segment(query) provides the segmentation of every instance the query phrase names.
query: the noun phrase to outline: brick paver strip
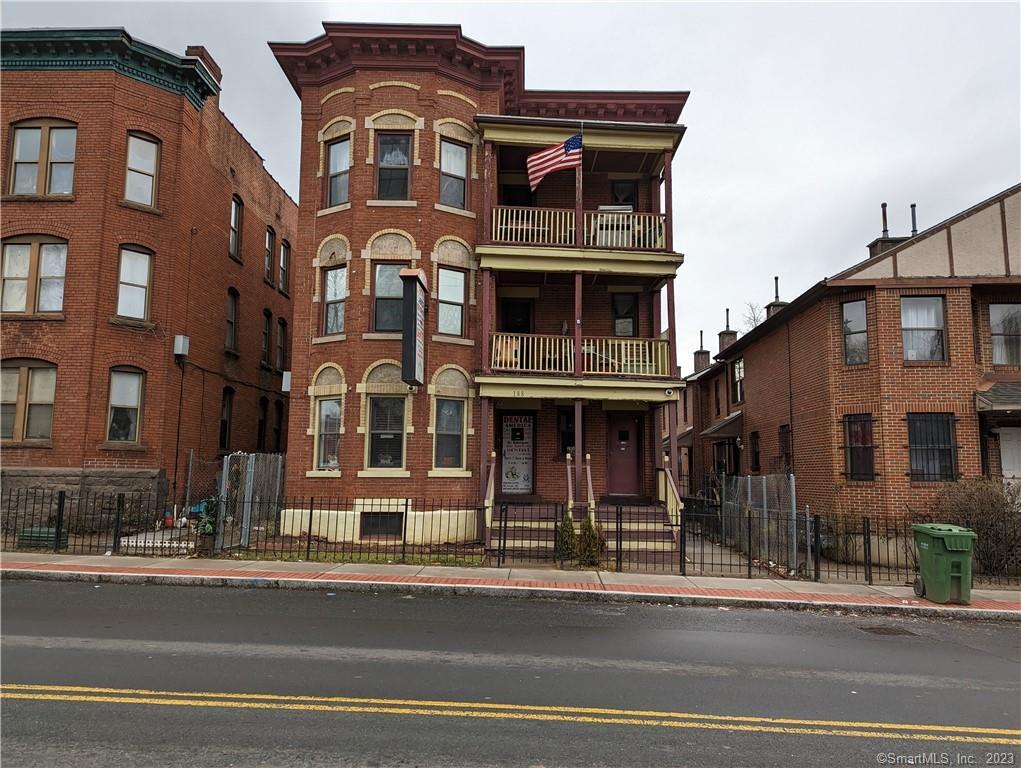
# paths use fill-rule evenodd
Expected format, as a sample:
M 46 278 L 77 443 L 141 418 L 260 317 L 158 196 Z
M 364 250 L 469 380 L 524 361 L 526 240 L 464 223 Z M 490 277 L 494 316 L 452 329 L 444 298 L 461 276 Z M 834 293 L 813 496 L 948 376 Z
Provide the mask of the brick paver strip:
M 297 581 L 318 580 L 342 582 L 519 588 L 569 592 L 590 591 L 638 595 L 661 595 L 679 597 L 725 598 L 778 602 L 805 602 L 868 606 L 920 606 L 961 610 L 995 610 L 1021 613 L 1021 606 L 1014 602 L 988 599 L 974 599 L 970 606 L 945 606 L 922 599 L 909 599 L 888 595 L 871 595 L 820 593 L 781 590 L 743 589 L 631 584 L 606 585 L 602 583 L 459 577 L 419 576 L 400 574 L 363 574 L 329 570 L 289 571 L 173 567 L 31 562 L 4 562 L 1 567 L 6 570 L 100 574 L 152 575 L 248 579 L 269 579 L 281 581 Z

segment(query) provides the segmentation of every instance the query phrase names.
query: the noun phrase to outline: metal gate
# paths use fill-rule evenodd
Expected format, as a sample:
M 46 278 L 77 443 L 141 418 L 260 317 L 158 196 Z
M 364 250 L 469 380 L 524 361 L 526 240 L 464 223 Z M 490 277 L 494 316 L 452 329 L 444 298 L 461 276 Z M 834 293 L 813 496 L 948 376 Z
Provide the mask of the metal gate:
M 217 529 L 216 548 L 248 547 L 252 526 L 275 525 L 281 505 L 282 495 L 284 460 L 283 454 L 252 453 L 234 453 L 224 456 L 219 490 L 220 506 Z

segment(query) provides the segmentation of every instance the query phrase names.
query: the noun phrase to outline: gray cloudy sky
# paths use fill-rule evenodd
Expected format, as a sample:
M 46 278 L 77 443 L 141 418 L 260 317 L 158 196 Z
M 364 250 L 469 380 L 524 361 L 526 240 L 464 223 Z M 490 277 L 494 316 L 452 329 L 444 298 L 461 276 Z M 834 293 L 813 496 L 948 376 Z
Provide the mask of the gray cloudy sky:
M 674 165 L 677 247 L 687 255 L 679 276 L 678 306 L 682 371 L 688 373 L 701 328 L 712 351 L 728 305 L 739 327 L 745 301 L 766 304 L 772 297 L 772 275 L 781 275 L 781 297 L 789 300 L 818 280 L 863 258 L 865 244 L 880 233 L 879 202 L 889 202 L 893 235 L 909 231 L 909 204 L 917 201 L 920 228 L 925 228 L 1017 182 L 1021 176 L 1020 3 L 725 4 L 721 3 L 364 3 L 47 3 L 4 2 L 2 26 L 123 26 L 135 37 L 181 54 L 187 44 L 205 44 L 224 71 L 221 107 L 265 158 L 269 170 L 293 195 L 297 195 L 299 103 L 265 44 L 267 40 L 305 40 L 322 33 L 321 20 L 460 23 L 465 34 L 487 45 L 525 45 L 527 87 L 560 89 L 687 89 L 692 93 L 681 120 L 689 127 Z

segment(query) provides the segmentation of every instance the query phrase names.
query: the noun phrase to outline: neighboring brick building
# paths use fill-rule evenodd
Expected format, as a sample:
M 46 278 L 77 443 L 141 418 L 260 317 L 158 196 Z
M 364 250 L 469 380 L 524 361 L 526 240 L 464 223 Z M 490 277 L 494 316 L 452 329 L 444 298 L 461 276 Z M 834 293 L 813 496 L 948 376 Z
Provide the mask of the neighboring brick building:
M 673 328 L 660 327 L 661 300 L 673 318 L 673 277 L 683 258 L 672 245 L 670 163 L 685 129 L 676 123 L 687 96 L 684 92 L 535 92 L 524 88 L 524 49 L 486 46 L 468 39 L 455 26 L 325 24 L 325 34 L 306 43 L 270 43 L 302 104 L 301 182 L 295 316 L 293 405 L 287 484 L 290 495 L 361 500 L 403 497 L 473 500 L 488 496 L 489 452 L 496 452 L 494 494 L 499 500 L 566 502 L 569 471 L 578 501 L 588 497 L 582 463 L 569 468 L 565 454 L 591 454 L 593 497 L 651 498 L 657 494 L 655 467 L 661 463 L 655 420 L 674 417 L 680 389 Z M 411 388 L 401 380 L 402 328 L 399 269 L 422 269 L 428 290 L 424 386 Z M 579 189 L 574 171 L 557 171 L 530 193 L 525 158 L 583 131 L 585 150 Z
M 794 471 L 799 501 L 823 513 L 899 515 L 924 508 L 947 481 L 983 475 L 1021 477 L 1021 186 L 1015 186 L 925 231 L 906 237 L 889 237 L 885 224 L 882 236 L 869 245 L 869 259 L 820 282 L 786 306 L 777 299 L 767 307 L 767 319 L 735 342 L 722 346 L 715 363 L 698 377 L 699 384 L 720 386 L 724 397 L 721 408 L 693 426 L 681 442 L 691 442 L 694 466 L 740 474 Z
M 289 259 L 296 232 L 297 206 L 264 169 L 262 159 L 218 108 L 220 70 L 204 48 L 192 47 L 183 58 L 134 39 L 121 29 L 5 30 L 2 35 L 3 261 L 3 481 L 6 487 L 154 489 L 183 496 L 189 450 L 204 472 L 191 497 L 210 492 L 216 457 L 226 450 L 284 450 L 288 396 L 281 388 L 291 317 Z M 175 364 L 174 343 L 179 334 L 191 340 L 185 363 Z

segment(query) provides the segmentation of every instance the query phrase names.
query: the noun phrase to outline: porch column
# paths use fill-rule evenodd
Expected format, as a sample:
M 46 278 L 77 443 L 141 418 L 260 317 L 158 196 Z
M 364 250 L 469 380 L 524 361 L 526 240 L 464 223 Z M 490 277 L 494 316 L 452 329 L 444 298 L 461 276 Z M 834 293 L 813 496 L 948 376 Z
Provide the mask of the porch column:
M 677 401 L 672 401 L 667 404 L 670 456 L 669 471 L 671 472 L 678 487 L 680 487 L 680 472 L 679 463 L 678 434 Z
M 479 474 L 480 503 L 485 501 L 487 491 L 489 468 L 489 433 L 490 401 L 488 397 L 480 397 L 480 404 L 479 452 L 480 472 Z
M 665 246 L 667 251 L 673 251 L 673 232 L 672 199 L 672 167 L 673 151 L 665 151 L 663 157 L 664 163 L 663 176 L 664 180 L 665 214 Z
M 675 302 L 675 277 L 669 277 L 667 283 L 667 313 L 668 341 L 670 353 L 670 375 L 674 378 L 679 378 L 678 365 Z
M 492 142 L 488 141 L 483 141 L 483 215 L 481 221 L 482 230 L 478 242 L 483 243 L 492 242 L 492 228 L 493 172 Z
M 583 373 L 582 340 L 582 275 L 579 271 L 574 274 L 574 373 L 575 377 L 581 377 Z
M 583 411 L 581 399 L 574 399 L 574 437 L 576 461 L 575 466 L 575 499 L 576 505 L 583 498 L 587 505 L 587 487 L 583 465 L 585 458 L 583 431 Z
M 493 278 L 491 269 L 485 268 L 481 270 L 482 276 L 481 343 L 481 367 L 485 375 L 491 373 L 491 356 L 490 352 L 491 336 L 491 328 L 494 312 L 493 307 L 492 286 Z
M 575 247 L 580 248 L 585 246 L 584 237 L 583 204 L 583 175 L 582 168 L 580 165 L 576 167 L 575 214 Z
M 655 467 L 660 470 L 663 466 L 663 458 L 662 443 L 664 420 L 663 408 L 653 406 L 653 419 L 655 450 Z M 653 332 L 653 338 L 659 340 L 661 332 L 661 289 L 654 289 L 651 293 L 651 310 L 652 314 L 651 325 Z

